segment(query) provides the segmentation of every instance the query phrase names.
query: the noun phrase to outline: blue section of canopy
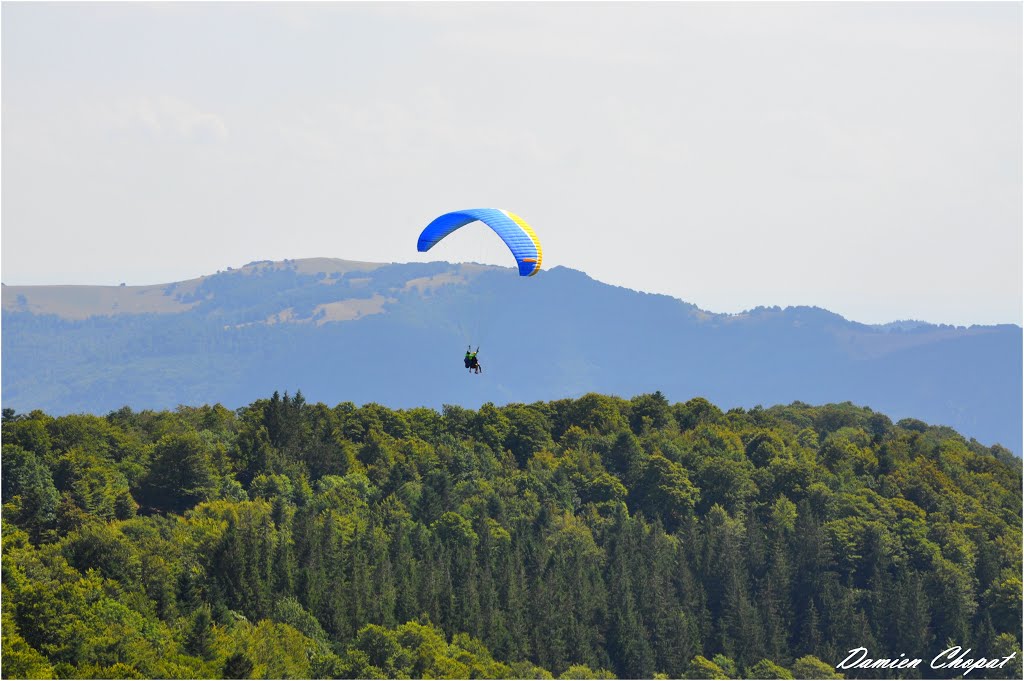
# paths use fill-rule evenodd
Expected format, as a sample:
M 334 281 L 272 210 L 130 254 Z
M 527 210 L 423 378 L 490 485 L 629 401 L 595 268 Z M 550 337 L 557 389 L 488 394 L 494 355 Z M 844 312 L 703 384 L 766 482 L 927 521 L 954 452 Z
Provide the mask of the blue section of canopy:
M 504 211 L 492 208 L 482 208 L 456 211 L 442 215 L 434 220 L 424 229 L 419 238 L 417 248 L 421 253 L 427 251 L 448 235 L 467 224 L 478 220 L 485 223 L 498 234 L 516 258 L 521 276 L 532 276 L 540 267 L 540 252 L 539 243 L 529 226 L 516 220 Z

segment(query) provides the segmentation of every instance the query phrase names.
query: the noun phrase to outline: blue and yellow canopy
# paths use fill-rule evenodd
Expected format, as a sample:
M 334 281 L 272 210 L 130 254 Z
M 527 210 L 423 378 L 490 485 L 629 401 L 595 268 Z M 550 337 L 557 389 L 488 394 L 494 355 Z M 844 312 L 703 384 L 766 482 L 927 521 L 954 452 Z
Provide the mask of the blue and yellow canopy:
M 532 276 L 540 270 L 542 259 L 542 250 L 539 240 L 531 227 L 520 217 L 508 211 L 492 208 L 481 208 L 456 211 L 442 215 L 431 222 L 420 235 L 417 248 L 421 252 L 427 251 L 445 237 L 465 225 L 478 220 L 488 225 L 506 244 L 516 259 L 521 276 Z

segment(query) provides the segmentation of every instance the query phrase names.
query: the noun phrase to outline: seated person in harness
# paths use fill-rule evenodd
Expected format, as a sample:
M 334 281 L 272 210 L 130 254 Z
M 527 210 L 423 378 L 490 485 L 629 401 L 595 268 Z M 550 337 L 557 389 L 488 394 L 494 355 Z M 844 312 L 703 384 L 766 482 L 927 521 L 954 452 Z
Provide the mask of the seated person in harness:
M 482 369 L 477 358 L 477 354 L 479 351 L 479 347 L 474 351 L 471 352 L 469 347 L 467 347 L 466 356 L 465 354 L 464 363 L 465 367 L 475 373 L 481 373 Z

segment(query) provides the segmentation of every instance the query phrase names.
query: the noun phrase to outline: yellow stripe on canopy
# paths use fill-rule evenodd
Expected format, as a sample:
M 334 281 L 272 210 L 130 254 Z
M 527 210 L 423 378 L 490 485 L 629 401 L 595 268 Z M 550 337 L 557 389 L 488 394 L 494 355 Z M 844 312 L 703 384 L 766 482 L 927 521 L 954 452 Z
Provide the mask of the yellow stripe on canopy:
M 542 261 L 542 248 L 538 237 L 531 227 L 521 218 L 515 214 L 508 211 L 502 211 L 525 231 L 536 246 L 538 256 L 533 271 L 527 276 L 533 276 L 540 269 Z M 525 260 L 525 262 L 530 262 L 530 260 Z

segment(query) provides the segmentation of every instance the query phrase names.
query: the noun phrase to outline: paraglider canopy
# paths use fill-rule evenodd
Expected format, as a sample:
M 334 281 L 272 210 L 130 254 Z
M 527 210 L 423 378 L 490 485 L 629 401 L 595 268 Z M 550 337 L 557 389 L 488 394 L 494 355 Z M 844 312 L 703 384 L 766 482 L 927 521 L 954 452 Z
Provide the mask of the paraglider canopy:
M 442 215 L 431 222 L 420 235 L 417 247 L 420 252 L 427 251 L 448 235 L 460 228 L 475 221 L 480 221 L 489 226 L 506 244 L 516 259 L 521 276 L 532 276 L 540 270 L 542 258 L 542 250 L 539 240 L 531 227 L 520 217 L 508 211 L 492 208 L 481 208 L 456 211 Z

